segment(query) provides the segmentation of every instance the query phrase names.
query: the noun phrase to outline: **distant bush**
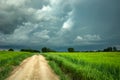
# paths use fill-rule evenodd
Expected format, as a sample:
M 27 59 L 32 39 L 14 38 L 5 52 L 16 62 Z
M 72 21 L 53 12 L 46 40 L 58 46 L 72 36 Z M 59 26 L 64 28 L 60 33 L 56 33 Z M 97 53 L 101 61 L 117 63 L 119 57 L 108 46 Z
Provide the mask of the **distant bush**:
M 13 51 L 15 50 L 11 48 L 7 51 Z
M 118 51 L 116 47 L 113 47 L 113 51 Z
M 45 47 L 44 47 L 40 50 L 43 52 L 48 52 L 48 49 Z
M 21 51 L 26 52 L 39 52 L 41 51 L 30 49 L 21 49 Z
M 40 50 L 43 52 L 56 52 L 56 51 L 46 47 L 44 47 Z
M 75 52 L 74 49 L 75 48 L 68 48 L 68 52 Z
M 107 52 L 111 52 L 114 51 L 112 52 L 118 51 L 116 47 L 108 47 L 106 48 L 102 51 Z

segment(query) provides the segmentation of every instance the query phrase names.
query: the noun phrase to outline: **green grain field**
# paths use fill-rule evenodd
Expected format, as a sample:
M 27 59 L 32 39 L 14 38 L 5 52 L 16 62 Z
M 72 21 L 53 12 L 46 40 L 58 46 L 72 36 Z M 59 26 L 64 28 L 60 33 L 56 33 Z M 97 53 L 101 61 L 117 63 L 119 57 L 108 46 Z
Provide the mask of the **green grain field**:
M 58 76 L 60 76 L 60 80 L 120 80 L 120 52 L 70 52 L 72 53 L 66 52 L 62 53 L 58 52 L 53 52 L 55 53 L 42 53 L 46 58 L 48 60 L 51 67 Z M 20 52 L 4 51 L 0 51 L 0 80 L 4 80 L 16 66 L 18 66 L 21 62 L 22 61 L 26 58 L 31 56 L 35 54 L 27 52 Z
M 50 53 L 42 54 L 47 58 L 45 59 L 49 60 L 49 63 L 54 70 L 59 76 L 60 74 L 61 80 L 120 80 L 120 52 L 85 52 L 73 53 L 69 53 L 65 52 L 67 53 Z
M 33 55 L 33 53 L 23 52 L 19 52 L 5 51 L 0 51 L 0 80 L 4 80 L 10 73 L 15 67 L 21 63 L 21 61 L 24 61 L 22 60 Z

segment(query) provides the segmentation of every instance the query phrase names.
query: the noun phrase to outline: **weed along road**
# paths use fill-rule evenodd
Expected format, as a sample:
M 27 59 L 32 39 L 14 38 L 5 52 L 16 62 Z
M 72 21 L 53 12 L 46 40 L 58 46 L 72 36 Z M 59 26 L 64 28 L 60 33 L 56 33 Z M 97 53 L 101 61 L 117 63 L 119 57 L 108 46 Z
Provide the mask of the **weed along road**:
M 31 57 L 24 60 L 20 65 L 20 66 L 17 67 L 6 80 L 59 80 L 58 76 L 54 73 L 48 64 L 48 63 L 42 55 L 35 55 Z

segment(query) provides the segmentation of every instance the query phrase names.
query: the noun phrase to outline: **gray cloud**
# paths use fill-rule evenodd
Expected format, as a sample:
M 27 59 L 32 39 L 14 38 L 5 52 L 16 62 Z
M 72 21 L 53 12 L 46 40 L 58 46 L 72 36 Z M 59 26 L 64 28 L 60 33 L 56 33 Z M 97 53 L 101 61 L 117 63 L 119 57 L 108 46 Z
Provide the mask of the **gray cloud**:
M 34 2 L 30 0 L 18 0 L 20 1 L 16 0 L 11 0 L 13 1 L 7 0 L 1 0 L 0 3 L 0 32 L 5 33 L 3 34 L 8 34 L 13 33 L 15 29 L 27 22 L 33 22 L 31 23 L 35 22 L 35 23 L 43 20 L 39 20 L 35 19 L 40 15 L 37 15 L 37 11 L 41 9 L 42 8 L 44 4 L 42 4 L 46 2 L 44 1 L 35 0 Z M 35 8 L 39 5 L 38 4 L 40 5 L 39 8 Z
M 119 28 L 120 30 L 120 25 L 119 21 L 120 17 L 119 12 L 120 14 L 120 7 L 118 3 L 118 0 L 112 1 L 114 0 L 105 0 L 107 1 L 101 0 L 90 0 L 92 1 L 86 0 L 37 0 L 0 0 L 0 46 L 6 46 L 4 45 L 13 46 L 31 46 L 31 44 L 34 48 L 35 46 L 39 47 L 42 46 L 63 47 L 74 46 L 72 47 L 83 46 L 88 46 L 92 45 L 95 46 L 99 46 L 103 45 L 104 46 L 116 45 L 120 45 L 120 35 Z

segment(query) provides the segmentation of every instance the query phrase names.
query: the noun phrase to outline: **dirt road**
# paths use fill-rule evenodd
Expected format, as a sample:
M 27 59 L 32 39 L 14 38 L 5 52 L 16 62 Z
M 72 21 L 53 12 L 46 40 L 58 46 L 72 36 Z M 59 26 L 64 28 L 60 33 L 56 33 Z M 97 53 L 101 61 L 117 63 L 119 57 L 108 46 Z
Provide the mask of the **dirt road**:
M 59 80 L 58 76 L 55 74 L 49 66 L 47 62 L 43 56 L 41 55 L 35 55 L 31 57 L 26 59 L 21 63 L 19 67 L 18 67 L 12 72 L 11 76 L 6 79 L 7 80 Z

